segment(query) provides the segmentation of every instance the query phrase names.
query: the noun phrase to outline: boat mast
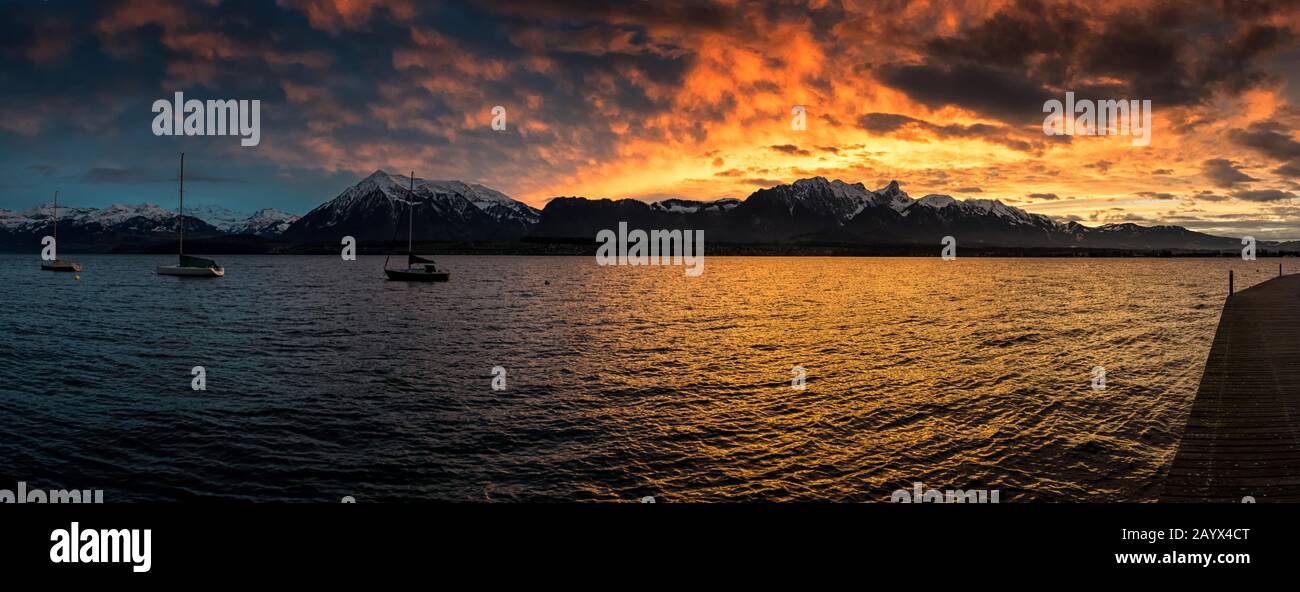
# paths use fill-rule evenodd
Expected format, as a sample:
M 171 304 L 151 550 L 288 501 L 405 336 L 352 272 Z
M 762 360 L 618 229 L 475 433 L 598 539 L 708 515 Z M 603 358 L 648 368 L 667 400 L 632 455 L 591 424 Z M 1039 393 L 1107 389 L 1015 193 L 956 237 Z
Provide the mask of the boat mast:
M 414 196 L 414 171 L 411 171 L 409 197 L 411 200 L 410 213 L 408 219 L 408 258 L 413 252 L 412 247 L 413 225 L 413 213 L 415 205 Z
M 183 255 L 183 227 L 184 223 L 183 216 L 183 180 L 184 154 L 182 151 L 180 162 L 179 185 L 179 200 L 180 202 L 178 216 L 179 235 L 178 256 L 178 263 L 184 263 L 180 259 Z

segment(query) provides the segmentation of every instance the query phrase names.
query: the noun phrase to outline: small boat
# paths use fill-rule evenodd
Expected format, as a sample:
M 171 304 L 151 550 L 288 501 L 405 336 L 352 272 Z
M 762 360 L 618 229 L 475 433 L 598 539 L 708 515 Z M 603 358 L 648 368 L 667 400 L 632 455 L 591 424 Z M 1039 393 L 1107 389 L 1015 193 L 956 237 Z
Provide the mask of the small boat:
M 82 272 L 82 267 L 80 264 L 75 262 L 55 259 L 54 261 L 43 262 L 41 266 L 42 270 L 58 272 Z
M 183 178 L 184 156 L 182 152 L 181 157 L 179 181 L 180 185 L 179 195 L 180 205 L 178 212 L 178 231 L 179 243 L 178 250 L 179 260 L 177 265 L 165 266 L 158 266 L 155 271 L 159 275 L 165 275 L 185 277 L 202 277 L 209 278 L 225 276 L 225 270 L 213 260 L 199 257 L 188 256 L 183 253 L 183 227 L 184 223 L 183 208 Z
M 388 279 L 398 281 L 421 281 L 426 282 L 449 281 L 449 271 L 437 269 L 436 265 L 432 260 L 423 258 L 416 255 L 408 255 L 408 269 L 391 269 L 385 268 L 385 273 Z
M 57 258 L 58 240 L 58 209 L 57 198 L 58 192 L 55 190 L 54 199 L 53 224 L 53 232 L 55 255 L 54 261 L 43 261 L 41 267 L 42 270 L 58 272 L 82 272 L 82 267 L 79 263 L 68 260 L 61 260 Z
M 225 273 L 224 269 L 213 260 L 185 255 L 180 255 L 179 265 L 167 266 L 159 266 L 155 269 L 158 275 L 165 275 L 189 277 L 223 277 Z
M 411 172 L 409 194 L 412 199 L 408 221 L 408 248 L 407 252 L 408 266 L 404 269 L 389 269 L 388 264 L 391 254 L 386 258 L 384 269 L 387 279 L 395 281 L 434 282 L 444 282 L 450 280 L 450 271 L 438 269 L 434 260 L 415 255 L 412 248 L 413 231 L 414 195 L 414 171 Z

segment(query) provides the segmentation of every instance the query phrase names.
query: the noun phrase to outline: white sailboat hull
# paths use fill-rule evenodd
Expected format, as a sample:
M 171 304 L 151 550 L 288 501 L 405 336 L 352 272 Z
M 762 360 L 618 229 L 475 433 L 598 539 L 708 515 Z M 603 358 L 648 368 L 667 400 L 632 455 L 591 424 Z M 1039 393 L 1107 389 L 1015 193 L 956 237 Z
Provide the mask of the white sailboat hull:
M 184 267 L 177 265 L 171 266 L 158 266 L 155 271 L 159 275 L 164 275 L 190 277 L 222 277 L 225 275 L 224 268 L 194 267 Z

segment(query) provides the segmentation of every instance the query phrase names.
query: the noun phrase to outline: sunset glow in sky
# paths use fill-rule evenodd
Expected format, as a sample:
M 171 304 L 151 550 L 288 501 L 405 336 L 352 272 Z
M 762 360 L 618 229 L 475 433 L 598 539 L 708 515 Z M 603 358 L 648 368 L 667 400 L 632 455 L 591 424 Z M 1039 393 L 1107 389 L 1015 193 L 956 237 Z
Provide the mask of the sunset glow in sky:
M 604 3 L 576 1 L 492 0 L 458 2 L 283 0 L 267 2 L 127 0 L 118 2 L 7 2 L 0 10 L 0 151 L 0 209 L 27 209 L 58 189 L 71 205 L 101 206 L 116 202 L 172 204 L 176 153 L 184 150 L 193 168 L 194 200 L 246 211 L 268 206 L 303 214 L 374 170 L 415 171 L 422 177 L 483 183 L 538 207 L 557 195 L 645 199 L 746 197 L 756 189 L 815 175 L 878 187 L 896 178 L 913 198 L 930 193 L 997 199 L 1033 212 L 1094 225 L 1109 222 L 1175 224 L 1219 234 L 1300 240 L 1300 1 L 1056 1 L 678 1 Z M 155 137 L 150 130 L 152 102 L 178 91 L 199 99 L 261 99 L 261 144 L 250 148 L 224 137 Z M 1133 146 L 1129 137 L 1046 136 L 1042 104 L 1069 91 L 1081 98 L 1150 100 L 1154 111 L 1150 146 Z M 507 109 L 507 131 L 489 128 L 495 104 Z M 806 130 L 791 129 L 791 108 L 806 107 Z

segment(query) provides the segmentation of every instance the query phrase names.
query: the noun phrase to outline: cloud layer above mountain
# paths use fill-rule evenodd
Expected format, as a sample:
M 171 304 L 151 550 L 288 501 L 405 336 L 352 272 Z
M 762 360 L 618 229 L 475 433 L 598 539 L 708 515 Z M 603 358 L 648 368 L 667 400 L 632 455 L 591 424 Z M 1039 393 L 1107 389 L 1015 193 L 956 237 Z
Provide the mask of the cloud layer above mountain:
M 0 10 L 0 69 L 8 83 L 0 104 L 0 146 L 10 155 L 0 185 L 0 207 L 25 207 L 58 185 L 71 194 L 163 192 L 177 151 L 190 151 L 214 201 L 256 195 L 268 206 L 303 212 L 374 169 L 416 170 L 420 176 L 483 183 L 536 205 L 555 195 L 718 198 L 744 196 L 763 185 L 817 175 L 879 185 L 891 178 L 905 179 L 912 194 L 973 192 L 1053 215 L 1092 221 L 1174 221 L 1204 230 L 1246 228 L 1254 220 L 1260 237 L 1300 237 L 1292 196 L 1299 190 L 1300 2 L 1281 0 L 1063 2 L 1030 0 L 976 2 L 810 0 L 803 2 L 668 0 L 649 2 L 486 0 L 457 2 L 286 0 L 280 2 L 120 0 L 77 3 L 7 3 Z M 157 138 L 150 133 L 150 103 L 179 90 L 194 98 L 262 100 L 262 144 L 246 149 L 227 138 Z M 1042 132 L 1042 104 L 1068 91 L 1082 98 L 1152 100 L 1155 127 L 1150 146 L 1136 148 L 1124 137 L 1045 136 Z M 506 107 L 506 131 L 491 129 L 493 106 Z M 791 129 L 791 109 L 805 108 L 806 130 Z

